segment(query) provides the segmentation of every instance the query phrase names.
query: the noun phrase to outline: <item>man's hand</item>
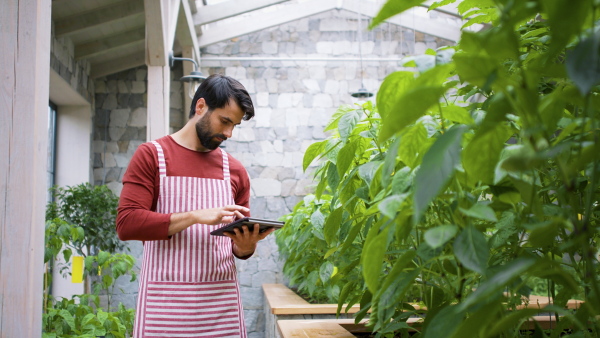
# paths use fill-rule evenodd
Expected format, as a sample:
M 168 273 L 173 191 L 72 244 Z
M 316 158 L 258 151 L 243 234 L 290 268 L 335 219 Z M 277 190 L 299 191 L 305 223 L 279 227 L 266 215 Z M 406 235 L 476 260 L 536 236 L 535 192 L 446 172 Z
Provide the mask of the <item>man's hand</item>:
M 245 217 L 243 213 L 250 213 L 248 208 L 236 205 L 229 205 L 223 207 L 208 209 L 201 209 L 188 212 L 172 214 L 168 230 L 168 235 L 171 236 L 186 229 L 193 224 L 199 223 L 200 224 L 207 224 L 212 225 L 224 223 L 231 223 L 236 219 Z
M 253 254 L 256 248 L 257 242 L 263 239 L 277 229 L 272 228 L 260 233 L 260 228 L 259 224 L 255 224 L 253 230 L 254 231 L 250 231 L 246 225 L 242 226 L 242 232 L 238 228 L 234 228 L 234 235 L 230 232 L 224 232 L 224 235 L 230 238 L 233 242 L 233 253 L 238 257 L 245 257 Z

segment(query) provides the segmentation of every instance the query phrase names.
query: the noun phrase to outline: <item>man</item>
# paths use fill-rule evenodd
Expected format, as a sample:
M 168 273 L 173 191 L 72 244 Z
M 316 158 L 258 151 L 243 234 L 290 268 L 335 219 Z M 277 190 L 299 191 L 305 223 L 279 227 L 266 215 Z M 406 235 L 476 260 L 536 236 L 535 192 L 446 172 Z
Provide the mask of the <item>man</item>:
M 246 337 L 242 308 L 233 255 L 241 259 L 247 259 L 254 253 L 257 243 L 275 230 L 260 233 L 257 225 L 251 233 L 246 227 L 224 237 L 209 235 L 211 231 L 238 218 L 249 215 L 250 184 L 248 175 L 241 163 L 219 148 L 220 144 L 232 135 L 234 127 L 254 116 L 254 108 L 249 94 L 239 82 L 227 76 L 211 75 L 199 87 L 192 102 L 189 120 L 183 128 L 174 134 L 141 145 L 136 151 L 123 178 L 123 189 L 121 193 L 117 219 L 117 232 L 121 240 L 144 240 L 144 247 L 134 337 Z

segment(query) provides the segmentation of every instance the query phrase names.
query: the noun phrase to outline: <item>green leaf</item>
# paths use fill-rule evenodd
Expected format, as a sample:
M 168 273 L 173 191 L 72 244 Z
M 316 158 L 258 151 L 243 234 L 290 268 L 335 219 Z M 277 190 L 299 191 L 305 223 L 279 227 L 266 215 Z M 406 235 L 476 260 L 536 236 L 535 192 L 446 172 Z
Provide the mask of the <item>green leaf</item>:
M 361 139 L 356 139 L 356 140 L 346 143 L 340 150 L 338 154 L 336 164 L 337 168 L 337 172 L 340 178 L 344 176 L 354 161 L 357 154 L 358 145 Z M 359 156 L 362 154 L 358 154 Z
M 470 217 L 493 222 L 497 222 L 497 218 L 495 213 L 493 209 L 487 205 L 482 203 L 478 203 L 474 205 L 469 209 L 459 208 L 462 213 Z
M 338 125 L 339 134 L 341 139 L 345 142 L 349 137 L 356 125 L 360 118 L 362 111 L 360 110 L 354 110 L 348 112 L 340 118 Z
M 443 246 L 447 242 L 455 236 L 458 231 L 458 227 L 455 225 L 442 225 L 437 227 L 427 230 L 424 235 L 425 240 L 433 250 Z
M 480 181 L 486 184 L 492 184 L 494 180 L 494 175 L 496 166 L 499 160 L 500 154 L 506 141 L 513 133 L 509 126 L 503 124 L 499 124 L 482 134 L 477 134 L 469 143 L 462 152 L 462 158 L 463 166 L 467 174 L 470 183 L 475 184 Z
M 460 145 L 463 133 L 468 129 L 464 126 L 460 125 L 450 129 L 438 139 L 434 143 L 429 150 L 423 157 L 423 162 L 415 177 L 414 209 L 413 220 L 416 224 L 431 201 L 440 193 L 454 173 L 455 168 L 460 162 L 460 153 L 461 149 Z
M 467 226 L 456 238 L 454 241 L 454 253 L 458 260 L 466 267 L 471 270 L 483 275 L 487 268 L 487 262 L 489 258 L 489 250 L 487 242 L 483 234 L 472 226 Z
M 343 208 L 339 207 L 330 213 L 326 219 L 323 231 L 326 242 L 330 244 L 334 243 L 338 231 L 342 222 Z
M 579 90 L 582 96 L 587 95 L 596 84 L 600 83 L 600 32 L 596 32 L 591 36 L 581 41 L 571 50 L 567 54 L 566 67 L 569 77 L 575 84 Z M 581 8 L 584 6 L 567 6 Z M 557 2 L 567 2 L 565 1 L 553 0 Z
M 396 138 L 392 143 L 389 148 L 385 156 L 384 165 L 382 171 L 382 176 L 381 180 L 383 187 L 387 186 L 390 182 L 392 178 L 392 174 L 394 173 L 397 161 L 398 152 L 400 143 L 400 138 Z
M 334 269 L 334 265 L 330 262 L 325 262 L 320 266 L 319 271 L 319 277 L 322 282 L 325 283 L 330 279 Z
M 440 0 L 442 1 L 437 1 L 430 5 L 429 10 L 430 11 L 440 7 L 448 5 L 453 3 L 457 1 L 458 0 Z
M 316 211 L 312 213 L 310 217 L 310 221 L 313 227 L 318 228 L 322 228 L 324 224 L 325 218 L 323 214 L 320 210 L 316 210 Z
M 412 171 L 410 167 L 404 167 L 397 171 L 392 180 L 392 192 L 396 194 L 400 194 L 406 192 L 410 188 L 413 181 L 414 176 Z
M 426 141 L 428 136 L 426 129 L 421 122 L 405 129 L 405 131 L 401 134 L 399 144 L 398 155 L 401 161 L 411 168 L 415 168 L 419 164 L 418 161 L 420 152 L 423 145 Z
M 457 72 L 462 81 L 466 81 L 479 87 L 484 87 L 491 75 L 497 72 L 498 65 L 496 63 L 492 58 L 482 55 L 472 55 L 471 53 L 456 53 L 453 58 L 455 63 Z
M 372 181 L 377 171 L 382 164 L 382 161 L 371 161 L 361 165 L 358 167 L 358 171 L 359 177 L 368 184 L 369 186 Z
M 374 294 L 378 288 L 380 281 L 381 268 L 382 266 L 384 256 L 387 249 L 388 233 L 391 227 L 387 226 L 380 232 L 379 226 L 375 225 L 371 227 L 364 243 L 361 259 L 362 271 L 365 282 L 369 290 Z
M 477 289 L 465 299 L 462 303 L 458 304 L 459 310 L 466 310 L 473 306 L 486 301 L 505 290 L 509 283 L 519 277 L 525 272 L 532 268 L 536 263 L 536 259 L 529 257 L 520 257 L 510 262 L 496 271 L 491 277 L 481 283 Z
M 99 266 L 103 266 L 109 258 L 110 258 L 111 254 L 105 251 L 100 251 L 97 256 L 98 257 L 97 260 Z
M 407 192 L 402 194 L 397 194 L 389 196 L 384 199 L 379 203 L 378 208 L 382 214 L 390 219 L 394 219 L 397 213 L 400 209 L 404 201 L 409 195 Z
M 450 305 L 442 309 L 430 319 L 426 317 L 426 320 L 430 321 L 423 333 L 423 338 L 451 337 L 458 328 L 462 321 L 464 316 L 464 311 L 462 311 L 455 305 Z
M 377 95 L 378 109 L 381 116 L 385 116 L 391 114 L 395 107 L 393 102 L 390 98 L 400 95 L 410 89 L 411 86 L 415 78 L 414 72 L 404 71 L 398 71 L 400 72 L 395 72 L 387 76 L 382 83 Z
M 327 143 L 327 139 L 322 141 L 313 143 L 309 146 L 305 152 L 303 159 L 303 171 L 304 169 L 304 172 L 317 156 L 321 155 L 321 154 L 324 150 Z
M 465 108 L 451 104 L 446 106 L 442 107 L 442 114 L 444 118 L 454 122 L 469 125 L 474 122 L 468 111 Z
M 369 29 L 372 29 L 379 24 L 389 18 L 396 15 L 401 13 L 411 8 L 419 5 L 426 0 L 404 0 L 400 1 L 394 0 L 388 0 L 383 6 L 369 26 Z M 376 102 L 380 102 L 379 100 Z
M 75 331 L 76 329 L 75 320 L 73 316 L 70 312 L 64 309 L 61 309 L 59 312 L 60 317 L 63 318 L 72 331 Z
M 446 89 L 442 84 L 450 74 L 451 68 L 449 64 L 437 66 L 421 74 L 414 82 L 414 86 L 411 85 L 409 89 L 405 91 L 395 91 L 391 92 L 389 97 L 385 97 L 383 101 L 390 102 L 386 107 L 386 111 L 382 116 L 382 127 L 379 136 L 379 141 L 384 141 L 414 122 L 426 112 L 433 105 L 438 103 L 441 96 L 445 93 Z M 385 79 L 382 88 L 386 84 Z

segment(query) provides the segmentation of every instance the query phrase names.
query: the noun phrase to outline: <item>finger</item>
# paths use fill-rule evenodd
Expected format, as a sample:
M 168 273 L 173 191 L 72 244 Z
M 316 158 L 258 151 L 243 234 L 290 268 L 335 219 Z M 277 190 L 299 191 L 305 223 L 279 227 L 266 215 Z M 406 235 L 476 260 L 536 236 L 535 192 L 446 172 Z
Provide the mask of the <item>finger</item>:
M 242 228 L 243 233 L 244 237 L 246 237 L 247 238 L 249 233 L 250 233 L 248 229 L 248 226 L 247 225 L 243 225 Z
M 261 240 L 268 236 L 270 234 L 276 231 L 276 229 L 275 228 L 271 228 L 267 230 L 261 234 L 260 239 Z
M 235 212 L 234 210 L 234 213 L 236 217 L 236 218 L 240 219 L 245 217 L 241 212 L 236 210 Z

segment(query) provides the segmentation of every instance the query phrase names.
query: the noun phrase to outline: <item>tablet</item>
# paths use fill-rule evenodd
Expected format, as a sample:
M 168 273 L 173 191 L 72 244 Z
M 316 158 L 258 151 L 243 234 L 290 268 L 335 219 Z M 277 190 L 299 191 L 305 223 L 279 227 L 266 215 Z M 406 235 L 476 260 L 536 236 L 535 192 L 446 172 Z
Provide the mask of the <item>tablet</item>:
M 278 229 L 284 226 L 284 222 L 280 221 L 247 217 L 237 220 L 222 227 L 211 232 L 210 235 L 220 236 L 224 236 L 223 233 L 228 232 L 234 233 L 234 229 L 237 228 L 241 231 L 243 225 L 246 225 L 250 231 L 253 231 L 255 223 L 260 225 L 260 233 L 272 228 Z

